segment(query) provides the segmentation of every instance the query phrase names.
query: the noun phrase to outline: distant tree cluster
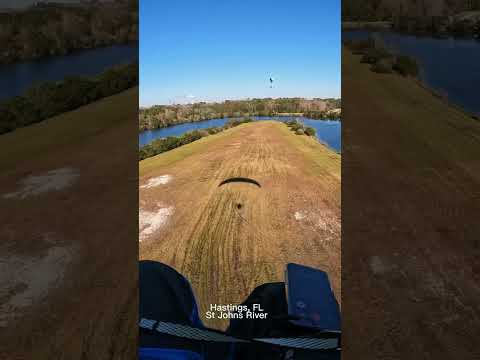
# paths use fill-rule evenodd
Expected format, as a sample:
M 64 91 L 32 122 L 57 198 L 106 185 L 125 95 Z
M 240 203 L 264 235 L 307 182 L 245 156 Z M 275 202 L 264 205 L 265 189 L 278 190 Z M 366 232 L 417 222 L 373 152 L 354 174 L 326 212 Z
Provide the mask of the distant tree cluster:
M 288 114 L 302 115 L 314 118 L 321 118 L 328 117 L 329 112 L 341 106 L 340 99 L 318 99 L 288 98 L 273 99 L 267 98 L 268 99 L 230 100 L 219 103 L 209 103 L 203 102 L 191 104 L 179 105 L 157 105 L 147 108 L 141 108 L 139 114 L 139 129 L 143 130 L 167 127 L 176 124 L 228 117 L 269 116 Z
M 299 135 L 307 135 L 313 137 L 317 136 L 316 135 L 316 130 L 312 127 L 308 127 L 297 121 L 288 121 L 290 122 L 286 122 L 286 124 L 289 128 L 291 130 L 296 134 Z
M 40 4 L 27 9 L 0 13 L 0 64 L 42 57 L 52 55 L 62 55 L 78 49 L 84 49 L 116 44 L 121 44 L 138 41 L 138 0 L 124 0 L 111 2 L 97 2 L 63 5 L 59 3 L 51 4 Z
M 139 160 L 142 160 L 190 143 L 210 135 L 215 134 L 230 128 L 246 123 L 252 122 L 254 120 L 246 118 L 247 119 L 242 119 L 232 120 L 228 122 L 222 127 L 215 127 L 188 132 L 178 137 L 172 136 L 155 140 L 139 149 Z
M 395 72 L 403 76 L 408 76 L 417 77 L 419 72 L 419 67 L 417 62 L 414 58 L 404 55 L 395 55 L 390 53 L 383 45 L 371 38 L 364 40 L 350 41 L 346 41 L 345 44 L 355 55 L 362 55 L 360 62 L 370 64 L 372 72 L 381 73 L 393 73 Z
M 342 0 L 342 21 L 372 21 L 391 20 L 393 14 L 393 10 L 388 1 L 382 0 L 366 0 L 362 1 L 354 0 Z
M 69 77 L 62 81 L 45 83 L 29 89 L 24 95 L 13 98 L 0 104 L 0 134 L 10 132 L 17 128 L 33 124 L 54 116 L 74 109 L 102 98 L 121 92 L 138 84 L 138 62 L 128 65 L 118 66 L 110 69 L 95 77 Z
M 307 118 L 314 119 L 322 120 L 323 119 L 335 119 L 340 120 L 341 116 L 341 111 L 336 111 L 330 110 L 332 111 L 307 111 L 302 113 L 302 116 Z

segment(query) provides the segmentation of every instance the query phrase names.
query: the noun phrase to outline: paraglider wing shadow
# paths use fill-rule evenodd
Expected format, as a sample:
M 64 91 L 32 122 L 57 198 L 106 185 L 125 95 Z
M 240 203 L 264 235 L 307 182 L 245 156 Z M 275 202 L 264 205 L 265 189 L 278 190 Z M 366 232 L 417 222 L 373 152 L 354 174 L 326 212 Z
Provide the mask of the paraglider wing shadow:
M 256 180 L 248 178 L 242 177 L 232 177 L 234 178 L 229 178 L 221 182 L 218 187 L 220 187 L 226 184 L 231 183 L 237 182 L 248 183 L 258 186 L 260 189 L 261 187 L 261 185 Z

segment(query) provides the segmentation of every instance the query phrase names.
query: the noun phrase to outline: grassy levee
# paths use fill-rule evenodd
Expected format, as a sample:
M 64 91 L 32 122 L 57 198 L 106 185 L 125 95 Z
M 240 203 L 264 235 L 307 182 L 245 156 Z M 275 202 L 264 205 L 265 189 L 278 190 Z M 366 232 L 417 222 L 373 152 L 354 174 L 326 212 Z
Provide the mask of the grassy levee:
M 49 153 L 53 153 L 62 148 L 80 144 L 90 140 L 100 133 L 123 124 L 129 117 L 124 115 L 133 115 L 133 111 L 138 104 L 138 88 L 134 88 L 119 94 L 105 98 L 93 103 L 29 126 L 20 128 L 0 136 L 0 146 L 7 151 L 0 152 L 0 167 L 8 167 L 26 159 L 30 161 Z
M 2 173 L 0 180 L 0 216 L 2 223 L 0 230 L 0 261 L 10 265 L 10 259 L 17 259 L 13 266 L 19 266 L 11 280 L 14 291 L 0 298 L 1 339 L 0 353 L 4 359 L 130 359 L 136 356 L 137 322 L 137 275 L 138 263 L 137 222 L 137 196 L 135 191 L 137 178 L 137 151 L 138 89 L 134 88 L 36 124 L 0 136 L 0 166 Z M 78 175 L 74 182 L 61 189 L 53 189 L 23 198 L 8 198 L 3 195 L 21 189 L 24 181 L 53 170 L 65 168 L 74 169 Z M 51 249 L 59 249 L 67 254 L 58 273 L 52 274 L 45 257 Z M 25 289 L 37 295 L 30 304 L 12 304 L 12 296 L 21 296 Z M 34 273 L 24 273 L 23 262 L 33 265 Z M 52 277 L 57 280 L 52 284 L 48 279 Z M 10 314 L 1 313 L 7 309 Z
M 344 72 L 352 82 L 350 86 L 366 91 L 365 97 L 372 101 L 364 104 L 363 113 L 378 113 L 371 119 L 380 120 L 374 125 L 385 129 L 401 127 L 403 131 L 396 133 L 396 142 L 391 144 L 391 147 L 401 145 L 401 151 L 392 152 L 389 156 L 398 158 L 398 161 L 410 162 L 415 161 L 422 165 L 431 162 L 453 161 L 459 165 L 458 160 L 467 161 L 472 165 L 478 160 L 478 142 L 480 138 L 480 122 L 467 114 L 449 105 L 443 100 L 424 88 L 417 81 L 392 74 L 377 74 L 369 71 L 368 65 L 360 64 L 358 56 L 352 55 L 346 50 L 343 57 L 344 65 Z M 364 125 L 372 126 L 371 120 L 364 119 Z M 480 171 L 475 171 L 470 175 L 480 176 Z M 368 110 L 366 106 L 372 106 Z
M 190 280 L 200 305 L 201 316 L 208 325 L 223 328 L 228 322 L 224 320 L 206 320 L 203 316 L 210 304 L 239 304 L 257 286 L 266 282 L 282 281 L 285 263 L 294 262 L 322 268 L 329 272 L 336 293 L 340 300 L 340 156 L 312 138 L 296 135 L 283 124 L 273 121 L 265 121 L 241 125 L 140 162 L 140 184 L 144 185 L 158 176 L 170 175 L 171 182 L 154 187 L 140 187 L 140 217 L 145 212 L 155 213 L 161 208 L 171 209 L 171 214 L 160 228 L 140 243 L 140 258 L 158 260 L 173 266 Z M 234 183 L 219 187 L 220 181 L 237 176 L 253 178 L 261 184 L 261 189 L 250 184 Z
M 166 152 L 143 160 L 139 162 L 139 175 L 142 176 L 146 175 L 153 170 L 157 169 L 159 167 L 169 165 L 184 159 L 190 155 L 197 154 L 207 149 L 209 144 L 225 137 L 228 136 L 233 129 L 231 128 L 216 134 L 205 137 L 193 142 L 171 150 Z
M 412 79 L 393 74 L 380 74 L 372 72 L 367 64 L 361 64 L 359 58 L 344 48 L 342 58 L 342 83 L 344 120 L 342 124 L 343 138 L 342 160 L 343 240 L 342 248 L 343 280 L 343 307 L 350 311 L 343 324 L 345 342 L 349 343 L 342 355 L 360 358 L 389 358 L 393 353 L 398 358 L 421 354 L 434 359 L 475 358 L 473 349 L 469 346 L 475 339 L 480 316 L 479 291 L 474 279 L 478 279 L 478 265 L 480 230 L 478 219 L 480 208 L 480 122 L 441 99 Z
M 292 136 L 292 131 L 285 127 L 280 127 L 281 131 L 283 132 L 286 139 L 288 141 L 298 150 L 304 154 L 304 156 L 312 162 L 312 166 L 305 169 L 315 175 L 327 174 L 340 180 L 341 174 L 341 155 L 329 149 L 326 145 L 320 144 L 318 142 L 315 138 L 307 136 Z
M 327 171 L 328 173 L 334 174 L 340 179 L 340 166 L 341 156 L 325 147 L 323 144 L 319 144 L 317 140 L 311 137 L 305 136 L 294 136 L 291 130 L 284 126 L 279 126 L 280 131 L 284 134 L 285 139 L 312 161 L 313 165 L 310 170 L 316 174 Z M 209 144 L 227 136 L 235 129 L 231 128 L 220 133 L 208 136 L 189 144 L 141 161 L 139 167 L 139 175 L 143 176 L 159 167 L 168 165 L 181 160 L 193 154 L 199 153 L 207 149 Z M 251 126 L 249 124 L 243 124 L 237 127 Z

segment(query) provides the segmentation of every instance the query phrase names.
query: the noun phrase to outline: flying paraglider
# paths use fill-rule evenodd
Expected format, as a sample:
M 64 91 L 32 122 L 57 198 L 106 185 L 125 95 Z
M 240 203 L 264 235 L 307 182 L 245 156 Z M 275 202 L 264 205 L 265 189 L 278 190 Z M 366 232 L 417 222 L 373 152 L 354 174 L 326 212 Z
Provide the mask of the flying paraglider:
M 269 78 L 270 84 L 270 88 L 274 88 L 273 87 L 274 78 L 272 77 Z

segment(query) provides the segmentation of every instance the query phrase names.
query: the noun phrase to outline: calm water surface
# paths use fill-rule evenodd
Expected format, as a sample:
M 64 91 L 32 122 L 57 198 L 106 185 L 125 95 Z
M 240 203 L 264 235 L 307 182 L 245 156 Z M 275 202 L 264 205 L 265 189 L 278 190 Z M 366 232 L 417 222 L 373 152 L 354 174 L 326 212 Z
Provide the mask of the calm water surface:
M 113 66 L 130 63 L 138 59 L 138 47 L 133 45 L 117 45 L 93 49 L 77 51 L 68 55 L 48 57 L 36 60 L 4 65 L 0 65 L 0 77 L 1 81 L 0 92 L 0 101 L 5 100 L 22 94 L 33 85 L 51 81 L 59 81 L 68 76 L 92 76 L 100 73 Z
M 338 119 L 326 120 L 318 120 L 301 117 L 279 116 L 275 117 L 262 117 L 258 116 L 253 118 L 258 121 L 269 120 L 275 120 L 283 122 L 292 120 L 296 120 L 308 126 L 315 128 L 318 140 L 324 143 L 337 152 L 341 152 L 341 123 Z M 223 126 L 228 122 L 229 118 L 223 118 L 221 119 L 215 119 L 176 125 L 166 128 L 144 131 L 139 134 L 139 145 L 142 146 L 147 144 L 156 139 L 171 136 L 179 136 L 187 132 L 200 129 Z

